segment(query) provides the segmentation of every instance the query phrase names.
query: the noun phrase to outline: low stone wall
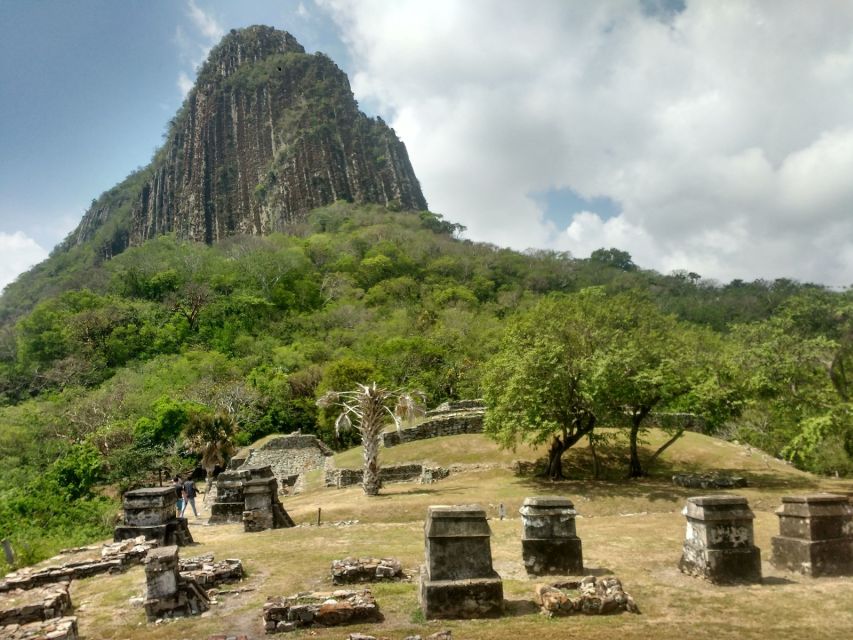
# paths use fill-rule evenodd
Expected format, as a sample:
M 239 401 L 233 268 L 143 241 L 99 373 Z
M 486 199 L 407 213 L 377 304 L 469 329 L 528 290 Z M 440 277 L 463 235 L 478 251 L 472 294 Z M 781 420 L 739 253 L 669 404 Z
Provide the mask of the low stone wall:
M 37 621 L 21 625 L 16 624 L 0 627 L 0 639 L 5 640 L 79 640 L 77 618 L 72 616 L 51 619 L 46 621 Z
M 249 454 L 240 468 L 263 466 L 270 466 L 280 486 L 292 487 L 291 492 L 297 493 L 302 491 L 304 484 L 304 474 L 309 471 L 323 468 L 327 457 L 333 455 L 332 451 L 315 436 L 295 433 L 271 439 L 259 448 L 250 450 Z
M 450 401 L 442 403 L 433 409 L 426 412 L 426 416 L 434 416 L 468 410 L 484 410 L 484 401 L 481 399 L 470 399 L 468 400 Z
M 194 579 L 198 584 L 207 589 L 226 583 L 234 582 L 242 580 L 244 576 L 244 569 L 240 559 L 227 559 L 215 562 L 213 553 L 197 557 L 179 559 L 179 572 L 181 576 Z
M 439 467 L 427 467 L 418 463 L 380 467 L 380 480 L 383 484 L 389 483 L 415 481 L 430 482 L 445 478 L 450 474 L 449 470 Z M 336 468 L 328 464 L 325 470 L 324 483 L 326 487 L 332 487 L 341 488 L 361 484 L 363 477 L 363 469 Z
M 263 608 L 263 620 L 266 633 L 288 632 L 315 625 L 327 627 L 353 623 L 381 622 L 383 617 L 370 590 L 356 591 L 339 590 L 329 593 L 302 593 L 288 597 L 270 597 Z
M 157 542 L 140 536 L 135 539 L 115 543 L 105 544 L 102 549 L 100 559 L 79 560 L 40 569 L 25 568 L 13 573 L 8 574 L 0 582 L 0 593 L 18 589 L 27 590 L 50 584 L 59 583 L 106 573 L 120 573 L 132 566 L 142 563 L 149 549 L 157 546 Z M 86 547 L 79 550 L 83 551 L 96 550 L 98 547 Z
M 382 443 L 386 448 L 413 441 L 444 436 L 467 434 L 482 433 L 484 409 L 473 409 L 437 415 L 414 427 L 403 429 L 382 434 Z
M 401 580 L 405 578 L 400 561 L 395 558 L 385 558 L 381 559 L 371 558 L 346 558 L 342 560 L 334 560 L 331 565 L 332 580 L 334 584 L 346 584 L 395 580 Z
M 742 477 L 716 473 L 694 474 L 687 473 L 683 474 L 677 474 L 672 476 L 672 481 L 675 485 L 687 488 L 712 489 L 726 489 L 747 487 L 748 483 L 746 479 Z
M 15 625 L 23 625 L 31 622 L 44 621 L 65 616 L 72 609 L 72 605 L 67 583 L 61 583 L 46 587 L 27 590 L 17 590 L 4 593 L 0 598 L 0 628 Z M 1 632 L 0 637 L 4 637 Z
M 598 615 L 627 612 L 640 613 L 632 597 L 624 591 L 620 580 L 612 575 L 597 580 L 594 576 L 589 576 L 578 582 L 567 582 L 550 585 L 537 585 L 535 589 L 535 601 L 541 608 L 542 613 L 550 617 L 584 614 L 589 615 Z

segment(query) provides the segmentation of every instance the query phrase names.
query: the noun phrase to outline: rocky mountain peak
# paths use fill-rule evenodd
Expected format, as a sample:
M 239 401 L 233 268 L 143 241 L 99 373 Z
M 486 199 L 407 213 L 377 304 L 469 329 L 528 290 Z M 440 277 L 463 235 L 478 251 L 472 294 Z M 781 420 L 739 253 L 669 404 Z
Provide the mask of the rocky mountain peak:
M 345 73 L 323 54 L 308 54 L 291 34 L 264 25 L 231 31 L 211 52 L 178 114 L 173 119 L 165 142 L 150 164 L 96 200 L 63 246 L 69 247 L 93 241 L 97 255 L 104 259 L 159 234 L 170 233 L 193 240 L 213 242 L 233 234 L 268 234 L 303 220 L 310 210 L 339 200 L 383 205 L 402 210 L 423 210 L 428 208 L 405 147 L 391 128 L 378 118 L 369 118 L 359 111 Z

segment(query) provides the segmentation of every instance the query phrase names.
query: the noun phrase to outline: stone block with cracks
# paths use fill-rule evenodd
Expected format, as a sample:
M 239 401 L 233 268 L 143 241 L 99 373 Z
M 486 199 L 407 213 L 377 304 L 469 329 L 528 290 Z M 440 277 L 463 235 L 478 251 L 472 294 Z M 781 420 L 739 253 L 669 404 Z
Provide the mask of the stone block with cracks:
M 780 525 L 780 535 L 771 539 L 772 550 L 771 563 L 776 567 L 798 572 L 811 577 L 853 575 L 853 508 L 844 495 L 824 494 L 782 497 L 782 507 L 776 511 Z
M 683 512 L 687 520 L 686 532 L 682 555 L 679 565 L 681 571 L 720 584 L 762 582 L 760 550 L 754 546 L 753 524 L 754 516 L 745 498 L 733 495 L 690 497 Z
M 123 499 L 124 523 L 114 529 L 114 541 L 117 542 L 143 536 L 147 539 L 157 541 L 160 546 L 176 545 L 181 546 L 192 544 L 193 540 L 188 527 L 186 519 L 175 517 L 175 492 L 174 487 L 154 487 L 132 490 L 125 493 Z
M 147 617 L 149 621 L 165 618 L 199 615 L 209 608 L 209 599 L 204 589 L 191 577 L 179 574 L 178 546 L 169 546 L 150 550 L 145 560 L 146 594 L 144 605 Z
M 278 498 L 277 481 L 274 476 L 266 478 L 256 478 L 245 481 L 243 487 L 243 492 L 245 508 L 243 515 L 244 531 L 249 532 L 262 531 L 268 529 L 294 527 L 294 523 Z
M 490 543 L 490 531 L 484 510 L 478 505 L 459 506 L 432 506 L 428 510 L 425 526 L 425 564 L 422 568 L 420 578 L 419 597 L 422 610 L 426 619 L 445 618 L 476 618 L 500 616 L 503 610 L 503 586 L 500 576 L 493 570 Z
M 582 543 L 576 532 L 575 518 L 576 514 L 572 501 L 564 498 L 546 497 L 531 497 L 525 499 L 520 510 L 523 528 L 522 539 L 522 551 L 523 563 L 528 575 L 579 575 L 583 573 Z

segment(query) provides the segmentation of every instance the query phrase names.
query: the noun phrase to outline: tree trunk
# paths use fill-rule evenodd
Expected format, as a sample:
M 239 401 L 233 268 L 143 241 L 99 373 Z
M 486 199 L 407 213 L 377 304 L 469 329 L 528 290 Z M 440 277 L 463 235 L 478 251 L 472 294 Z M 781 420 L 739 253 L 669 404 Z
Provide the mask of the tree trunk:
M 600 476 L 600 471 L 599 462 L 595 446 L 594 438 L 592 432 L 588 433 L 589 444 L 589 448 L 592 456 L 593 466 L 593 479 L 598 480 Z
M 684 433 L 684 429 L 682 428 L 675 433 L 670 439 L 658 448 L 656 452 L 652 455 L 648 461 L 647 467 L 650 467 L 662 453 L 679 439 Z
M 562 469 L 562 455 L 567 448 L 564 444 L 564 441 L 555 436 L 552 442 L 549 450 L 548 477 L 552 480 L 560 480 L 565 479 Z
M 362 484 L 365 495 L 372 496 L 378 495 L 381 484 L 379 475 L 380 471 L 379 456 L 380 438 L 382 430 L 383 410 L 382 398 L 368 396 L 362 404 L 362 421 L 361 428 L 363 444 L 363 453 L 364 467 Z
M 630 435 L 630 456 L 629 477 L 634 478 L 643 477 L 645 473 L 642 468 L 639 457 L 638 446 L 638 437 L 642 421 L 647 416 L 651 409 L 644 407 L 632 414 L 632 421 Z

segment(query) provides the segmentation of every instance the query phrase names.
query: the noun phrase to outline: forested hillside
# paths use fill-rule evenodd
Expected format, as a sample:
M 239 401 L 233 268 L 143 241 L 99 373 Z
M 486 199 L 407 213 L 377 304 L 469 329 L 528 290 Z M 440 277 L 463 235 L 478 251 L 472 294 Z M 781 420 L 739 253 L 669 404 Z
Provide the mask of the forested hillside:
M 447 399 L 481 396 L 484 372 L 500 346 L 505 327 L 521 315 L 547 325 L 545 298 L 595 288 L 602 300 L 637 297 L 671 320 L 670 332 L 704 331 L 720 374 L 714 383 L 725 389 L 726 420 L 711 423 L 721 435 L 746 441 L 818 473 L 851 473 L 850 369 L 853 364 L 852 295 L 788 281 L 716 284 L 687 273 L 665 276 L 638 268 L 624 252 L 603 249 L 584 261 L 549 252 L 522 253 L 454 238 L 460 228 L 431 213 L 395 213 L 383 207 L 338 204 L 312 212 L 307 222 L 286 235 L 237 236 L 210 246 L 163 235 L 80 274 L 77 288 L 41 300 L 32 310 L 4 323 L 0 340 L 0 455 L 3 464 L 0 536 L 28 542 L 31 558 L 105 530 L 116 504 L 104 495 L 194 465 L 193 432 L 244 444 L 272 432 L 311 431 L 338 448 L 329 419 L 314 403 L 324 391 L 374 379 L 389 386 L 423 390 L 431 406 Z

